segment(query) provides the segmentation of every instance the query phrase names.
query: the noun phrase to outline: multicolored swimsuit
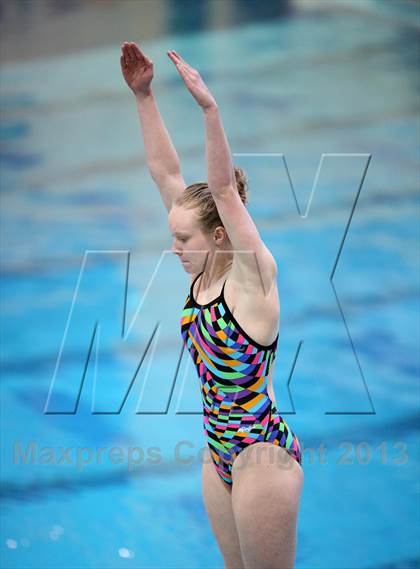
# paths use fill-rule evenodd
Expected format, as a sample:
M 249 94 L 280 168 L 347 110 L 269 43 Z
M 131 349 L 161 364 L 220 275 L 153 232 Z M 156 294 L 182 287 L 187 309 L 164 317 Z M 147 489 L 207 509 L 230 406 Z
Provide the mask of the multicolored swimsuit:
M 279 414 L 267 391 L 269 371 L 275 358 L 279 334 L 270 345 L 265 346 L 252 339 L 240 326 L 227 305 L 224 295 L 225 281 L 220 296 L 205 305 L 200 305 L 194 300 L 193 287 L 201 273 L 192 282 L 182 313 L 181 322 L 181 336 L 193 360 L 199 377 L 203 406 L 204 432 L 216 470 L 222 479 L 228 484 L 232 485 L 232 466 L 235 459 L 244 448 L 253 443 L 265 441 L 284 447 L 295 460 L 302 465 L 302 456 L 298 439 Z

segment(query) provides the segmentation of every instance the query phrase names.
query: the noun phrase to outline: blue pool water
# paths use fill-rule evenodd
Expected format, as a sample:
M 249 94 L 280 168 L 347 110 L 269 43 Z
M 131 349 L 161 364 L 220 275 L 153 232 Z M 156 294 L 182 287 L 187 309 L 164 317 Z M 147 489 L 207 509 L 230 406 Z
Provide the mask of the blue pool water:
M 160 2 L 161 11 L 172 10 L 171 21 L 160 36 L 141 43 L 141 37 L 120 37 L 140 42 L 155 63 L 157 101 L 179 154 L 187 183 L 206 178 L 203 119 L 166 57 L 165 50 L 173 48 L 199 69 L 217 98 L 235 162 L 246 170 L 250 183 L 250 211 L 279 268 L 278 281 L 282 311 L 274 388 L 279 409 L 303 446 L 305 479 L 299 515 L 297 569 L 413 568 L 419 566 L 419 322 L 418 79 L 417 66 L 419 18 L 414 2 L 292 2 L 276 17 L 243 11 L 237 22 L 231 13 L 241 8 L 234 2 L 219 3 L 210 27 L 210 12 L 189 12 L 189 19 L 175 18 L 172 3 Z M 182 352 L 179 319 L 190 281 L 172 253 L 166 213 L 147 170 L 134 101 L 119 73 L 119 42 L 111 41 L 87 48 L 5 63 L 1 72 L 2 312 L 2 516 L 0 551 L 2 567 L 31 569 L 108 568 L 223 568 L 223 564 L 205 512 L 201 494 L 200 450 L 204 447 L 198 386 L 189 355 Z M 228 11 L 235 25 L 214 25 L 214 21 L 228 20 Z

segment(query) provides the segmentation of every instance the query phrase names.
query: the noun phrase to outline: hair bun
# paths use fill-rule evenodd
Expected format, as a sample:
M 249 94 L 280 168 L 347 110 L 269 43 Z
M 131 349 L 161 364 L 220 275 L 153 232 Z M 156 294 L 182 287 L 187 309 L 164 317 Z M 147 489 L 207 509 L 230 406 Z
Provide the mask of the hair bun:
M 234 170 L 235 174 L 237 189 L 242 201 L 246 205 L 248 202 L 248 180 L 246 175 L 243 169 L 237 166 L 234 166 Z

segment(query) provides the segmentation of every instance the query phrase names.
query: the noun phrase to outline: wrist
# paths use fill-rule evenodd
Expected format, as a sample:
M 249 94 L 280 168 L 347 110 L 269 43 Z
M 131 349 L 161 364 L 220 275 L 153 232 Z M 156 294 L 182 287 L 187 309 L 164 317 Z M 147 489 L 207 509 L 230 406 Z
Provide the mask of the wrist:
M 204 107 L 202 107 L 204 114 L 209 115 L 213 114 L 217 114 L 218 110 L 218 107 L 216 103 L 212 103 L 211 105 Z
M 149 99 L 153 97 L 153 93 L 151 88 L 147 89 L 149 90 L 136 92 L 133 91 L 134 94 L 136 99 L 139 101 L 143 101 Z

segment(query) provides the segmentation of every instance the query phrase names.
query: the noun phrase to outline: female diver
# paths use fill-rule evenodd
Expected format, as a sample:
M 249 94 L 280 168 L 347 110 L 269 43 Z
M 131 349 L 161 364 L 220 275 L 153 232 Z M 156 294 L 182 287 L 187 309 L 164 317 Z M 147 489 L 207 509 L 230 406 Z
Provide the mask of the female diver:
M 204 432 L 207 444 L 202 466 L 202 488 L 205 507 L 227 569 L 292 569 L 296 556 L 298 511 L 303 483 L 302 455 L 298 440 L 278 412 L 272 386 L 272 371 L 278 343 L 279 305 L 276 262 L 261 238 L 247 209 L 246 178 L 243 169 L 233 166 L 217 103 L 198 72 L 173 50 L 167 53 L 191 94 L 203 111 L 206 136 L 207 181 L 186 186 L 181 173 L 178 157 L 158 109 L 151 87 L 153 63 L 134 42 L 123 42 L 120 60 L 123 77 L 135 96 L 150 174 L 158 188 L 168 213 L 168 224 L 174 239 L 172 250 L 180 259 L 186 272 L 190 274 L 190 288 L 181 317 L 182 338 L 193 359 L 199 380 L 203 404 Z

